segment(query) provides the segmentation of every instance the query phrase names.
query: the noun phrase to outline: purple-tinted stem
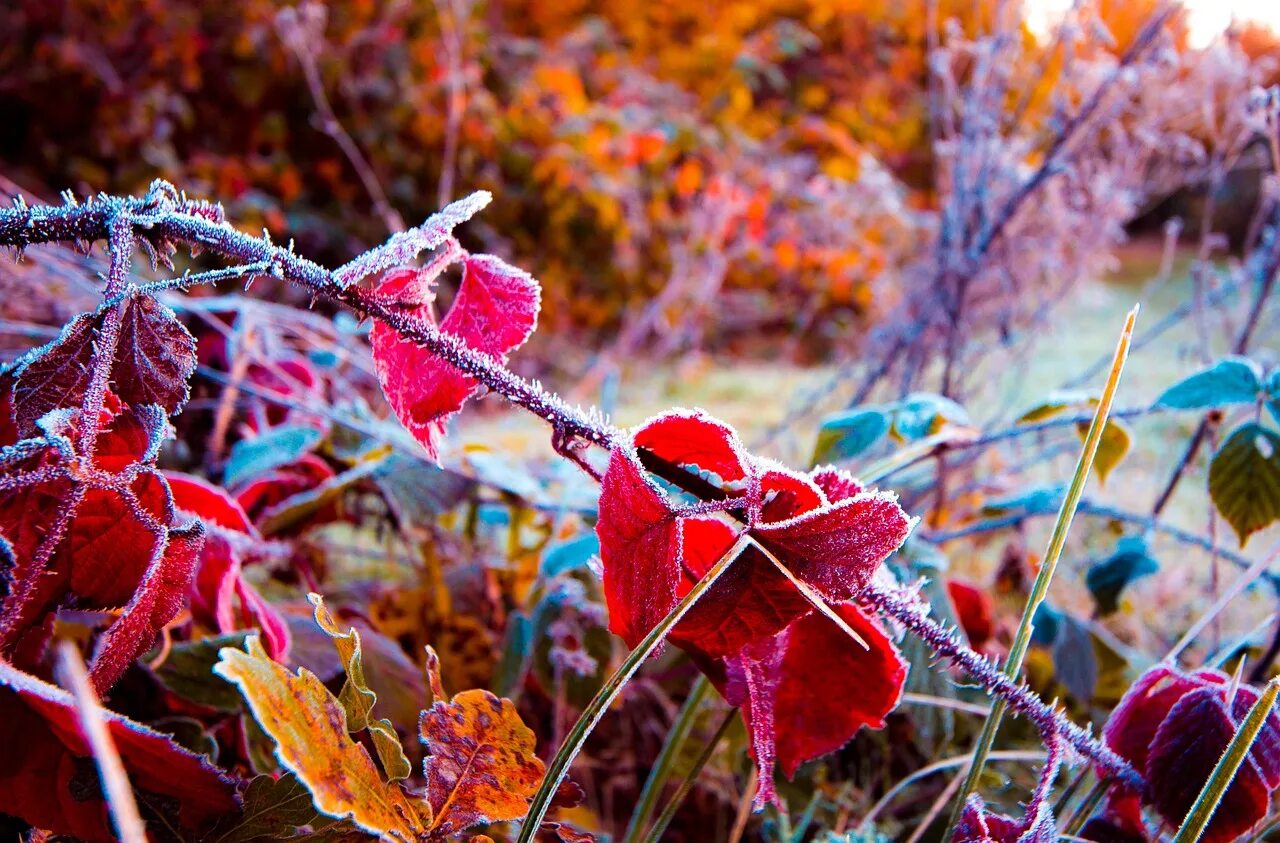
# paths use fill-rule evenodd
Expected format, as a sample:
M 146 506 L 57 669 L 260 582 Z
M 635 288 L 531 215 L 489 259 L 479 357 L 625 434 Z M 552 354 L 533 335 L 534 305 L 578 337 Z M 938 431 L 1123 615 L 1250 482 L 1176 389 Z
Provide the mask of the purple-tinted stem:
M 225 258 L 269 268 L 264 272 L 309 289 L 315 296 L 335 301 L 380 320 L 493 391 L 551 423 L 563 449 L 574 439 L 612 449 L 623 436 L 596 411 L 575 407 L 511 372 L 493 357 L 470 348 L 461 339 L 441 332 L 435 325 L 408 315 L 364 290 L 344 283 L 331 271 L 272 242 L 240 232 L 223 221 L 220 207 L 186 200 L 169 184 L 158 181 L 144 198 L 95 197 L 90 203 L 29 207 L 24 204 L 0 213 L 0 244 L 17 248 L 55 241 L 91 241 L 111 237 L 113 220 L 125 219 L 133 229 L 132 236 L 151 242 L 173 241 L 209 250 Z M 1065 740 L 1112 776 L 1140 789 L 1143 780 L 1128 764 L 1089 733 L 1043 702 L 1034 692 L 1003 675 L 982 656 L 961 643 L 908 595 L 870 587 L 861 595 L 864 600 L 900 622 L 937 652 L 960 666 L 993 695 L 1033 721 L 1047 742 Z M 113 266 L 119 262 L 120 241 L 113 239 Z M 55 524 L 50 535 L 59 534 L 66 524 Z
M 981 655 L 963 644 L 946 628 L 928 616 L 926 608 L 912 596 L 899 590 L 887 590 L 872 584 L 859 595 L 861 599 L 897 620 L 926 643 L 935 653 L 945 656 L 976 680 L 991 694 L 1004 700 L 1012 710 L 1025 716 L 1034 724 L 1052 753 L 1052 744 L 1060 738 L 1094 761 L 1107 775 L 1123 781 L 1139 791 L 1143 786 L 1143 779 L 1128 763 L 1085 730 L 1068 720 L 1063 713 L 1049 706 L 1029 688 L 1008 678 L 993 664 Z

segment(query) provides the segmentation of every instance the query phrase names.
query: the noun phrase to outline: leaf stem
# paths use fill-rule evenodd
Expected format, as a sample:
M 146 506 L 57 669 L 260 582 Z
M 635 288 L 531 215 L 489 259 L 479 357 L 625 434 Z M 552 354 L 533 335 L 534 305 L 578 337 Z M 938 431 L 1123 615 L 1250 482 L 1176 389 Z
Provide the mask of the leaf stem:
M 529 811 L 521 827 L 518 843 L 531 843 L 546 815 L 553 797 L 586 740 L 624 686 L 648 657 L 660 646 L 669 632 L 727 569 L 749 543 L 749 537 L 743 534 L 734 544 L 632 651 L 586 707 L 549 764 L 543 781 L 531 802 Z
M 1090 472 L 1112 407 L 1131 342 L 1138 309 L 1136 305 L 1127 316 L 1113 358 L 1110 372 L 1091 423 L 1071 482 L 1060 508 L 1041 567 L 1034 583 L 1003 669 L 1003 674 L 1012 681 L 1020 675 L 1034 628 L 1034 615 L 1046 597 L 1072 522 L 1074 514 Z M 953 806 L 949 827 L 955 829 L 968 796 L 974 791 L 994 742 L 1008 704 L 1003 697 L 995 701 L 974 750 L 973 759 Z

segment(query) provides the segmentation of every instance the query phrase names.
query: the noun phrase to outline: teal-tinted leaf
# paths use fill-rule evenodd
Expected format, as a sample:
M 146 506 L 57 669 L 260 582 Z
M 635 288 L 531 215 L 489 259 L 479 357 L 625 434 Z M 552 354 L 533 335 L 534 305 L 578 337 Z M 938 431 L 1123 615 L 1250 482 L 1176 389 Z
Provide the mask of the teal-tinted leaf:
M 1046 602 L 1042 602 L 1037 608 L 1033 620 L 1032 643 L 1041 646 L 1052 646 L 1057 638 L 1065 615 Z
M 1069 615 L 1062 615 L 1054 641 L 1052 652 L 1055 674 L 1058 680 L 1078 702 L 1087 703 L 1092 700 L 1098 677 L 1098 665 L 1091 632 L 1081 621 Z
M 983 513 L 987 515 L 997 515 L 1021 512 L 1032 514 L 1054 512 L 1058 511 L 1066 489 L 1062 484 L 1049 486 L 1034 487 L 1018 493 L 988 500 L 983 507 Z
M 382 463 L 374 474 L 374 480 L 400 523 L 408 527 L 425 528 L 433 525 L 438 516 L 452 509 L 468 497 L 475 485 L 474 481 L 457 473 L 442 468 L 431 462 L 393 453 Z
M 502 645 L 501 655 L 494 674 L 493 689 L 495 694 L 515 700 L 528 672 L 531 655 L 532 633 L 533 625 L 527 614 L 516 612 L 509 615 Z
M 812 461 L 815 465 L 852 458 L 864 452 L 882 438 L 889 428 L 889 416 L 878 409 L 856 409 L 828 416 L 822 423 L 819 429 Z
M 1156 405 L 1179 409 L 1206 409 L 1236 404 L 1243 404 L 1255 402 L 1262 387 L 1262 373 L 1257 364 L 1245 357 L 1226 357 L 1209 368 L 1192 375 L 1166 390 L 1156 401 Z
M 247 632 L 236 632 L 173 645 L 164 661 L 154 672 L 165 688 L 186 699 L 218 710 L 231 712 L 241 710 L 241 696 L 235 687 L 211 672 L 219 659 L 219 650 L 224 647 L 242 648 Z
M 590 559 L 599 554 L 600 547 L 598 538 L 594 531 L 587 531 L 571 539 L 554 545 L 543 554 L 540 573 L 543 578 L 550 579 L 567 572 L 585 568 Z
M 1266 395 L 1266 405 L 1269 411 L 1277 423 L 1280 423 L 1280 367 L 1271 372 L 1266 381 L 1264 388 Z
M 270 429 L 254 439 L 242 439 L 234 445 L 224 471 L 224 484 L 229 487 L 273 469 L 294 462 L 313 449 L 322 436 L 314 427 L 298 425 L 294 426 L 281 426 Z
M 924 393 L 914 393 L 896 405 L 893 422 L 893 431 L 900 437 L 906 440 L 915 440 L 936 432 L 943 422 L 964 425 L 970 424 L 970 419 L 966 410 L 953 400 L 939 395 Z
M 1086 575 L 1086 583 L 1101 614 L 1106 615 L 1116 611 L 1120 595 L 1129 584 L 1142 577 L 1156 572 L 1159 568 L 1158 562 L 1150 554 L 1145 540 L 1137 536 L 1123 537 L 1117 544 L 1115 552 L 1109 557 L 1092 565 Z
M 1209 475 L 1210 495 L 1219 513 L 1231 524 L 1243 546 L 1251 535 L 1280 518 L 1280 436 L 1256 423 L 1247 423 L 1235 429 L 1211 460 Z

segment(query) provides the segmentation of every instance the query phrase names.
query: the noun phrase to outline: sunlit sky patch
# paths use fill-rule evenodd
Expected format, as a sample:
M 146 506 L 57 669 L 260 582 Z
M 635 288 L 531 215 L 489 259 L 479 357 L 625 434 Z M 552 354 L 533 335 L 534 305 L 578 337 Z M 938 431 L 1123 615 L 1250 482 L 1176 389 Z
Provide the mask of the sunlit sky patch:
M 1234 20 L 1239 21 L 1255 20 L 1266 24 L 1280 33 L 1280 0 L 1184 0 L 1183 5 L 1188 9 L 1191 44 L 1196 47 L 1207 45 Z M 1071 0 L 1026 0 L 1032 26 L 1038 29 L 1044 29 L 1049 21 L 1054 19 L 1071 6 Z

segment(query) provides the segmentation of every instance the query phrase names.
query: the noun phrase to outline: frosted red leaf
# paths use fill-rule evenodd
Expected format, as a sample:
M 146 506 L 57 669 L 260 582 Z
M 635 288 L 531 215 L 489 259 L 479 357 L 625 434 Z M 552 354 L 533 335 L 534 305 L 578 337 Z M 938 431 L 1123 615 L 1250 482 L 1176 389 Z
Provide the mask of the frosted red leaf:
M 731 427 L 701 411 L 675 410 L 657 417 L 635 431 L 633 443 L 636 448 L 644 448 L 672 463 L 682 466 L 694 466 L 714 473 L 727 483 L 744 479 L 744 451 L 735 432 Z
M 602 481 L 597 528 L 603 554 L 607 559 L 603 575 L 605 591 L 609 598 L 610 630 L 633 647 L 671 610 L 677 599 L 676 588 L 682 576 L 679 561 L 682 553 L 681 524 L 669 507 L 663 493 L 649 481 L 633 455 L 620 448 L 614 451 Z
M 375 365 L 383 390 L 394 413 L 434 460 L 437 456 L 444 424 L 477 388 L 476 381 L 430 351 L 400 337 L 393 328 L 379 321 L 372 329 L 371 338 Z M 463 256 L 463 279 L 450 310 L 439 325 L 441 331 L 459 338 L 469 347 L 504 362 L 507 355 L 527 339 L 535 327 L 541 298 L 537 282 L 530 276 L 493 256 Z M 406 314 L 433 324 L 431 287 L 441 266 L 421 271 L 401 270 L 387 274 L 377 292 L 396 301 Z
M 1043 803 L 1021 820 L 989 811 L 980 796 L 973 793 L 966 802 L 951 839 L 951 843 L 1056 843 L 1058 837 L 1053 817 L 1047 805 Z
M 113 394 L 108 394 L 91 464 L 96 473 L 85 480 L 70 471 L 79 457 L 79 418 L 74 411 L 48 413 L 39 423 L 57 438 L 57 444 L 34 451 L 20 468 L 58 470 L 69 473 L 0 493 L 0 532 L 10 544 L 14 556 L 0 612 L 5 653 L 12 658 L 18 640 L 32 630 L 39 634 L 42 621 L 61 604 L 72 599 L 79 608 L 120 610 L 119 616 L 99 640 L 89 670 L 98 693 L 104 693 L 136 657 L 149 648 L 162 627 L 174 618 L 186 603 L 203 534 L 199 527 L 176 517 L 168 484 L 153 466 L 166 425 L 164 410 L 157 406 L 127 407 Z M 28 639 L 25 647 L 34 657 L 41 649 Z
M 36 827 L 90 841 L 114 840 L 107 807 L 101 796 L 90 748 L 81 731 L 75 703 L 68 693 L 0 661 L 0 756 L 8 760 L 0 769 L 0 813 L 17 816 Z M 182 828 L 195 832 L 236 809 L 235 783 L 201 757 L 179 746 L 168 737 L 113 712 L 106 711 L 107 726 L 132 786 L 174 801 Z
M 1228 709 L 1221 687 L 1211 686 L 1188 691 L 1172 708 L 1162 722 L 1151 745 L 1146 770 L 1148 799 L 1170 826 L 1176 827 L 1182 822 L 1238 728 Z M 1200 839 L 1209 843 L 1224 843 L 1243 835 L 1266 815 L 1270 802 L 1270 792 L 1251 753 L 1237 772 Z
M 1133 684 L 1110 715 L 1103 731 L 1104 742 L 1139 770 L 1146 768 L 1149 749 L 1159 726 L 1172 707 L 1187 693 L 1206 684 L 1223 684 L 1228 680 L 1225 675 L 1207 671 L 1189 675 L 1167 665 L 1157 665 L 1146 672 Z
M 759 540 L 741 554 L 668 635 L 671 642 L 688 651 L 731 701 L 743 706 L 761 773 L 757 807 L 773 798 L 772 777 L 775 759 L 789 776 L 806 761 L 841 747 L 864 725 L 879 728 L 899 700 L 907 668 L 885 633 L 848 600 L 865 586 L 882 562 L 904 541 L 912 523 L 890 495 L 866 492 L 849 476 L 828 468 L 815 478 L 743 453 L 733 429 L 699 412 L 679 411 L 658 418 L 635 430 L 632 441 L 615 447 L 603 479 L 597 527 L 612 629 L 634 647 L 724 554 L 744 529 Z M 638 448 L 667 462 L 734 485 L 721 488 L 730 507 L 748 522 L 741 528 L 671 496 L 644 470 Z M 813 602 L 773 563 L 770 553 L 823 596 L 842 595 L 835 609 L 869 645 L 865 650 L 830 618 L 814 611 Z M 832 503 L 823 484 L 841 498 Z

